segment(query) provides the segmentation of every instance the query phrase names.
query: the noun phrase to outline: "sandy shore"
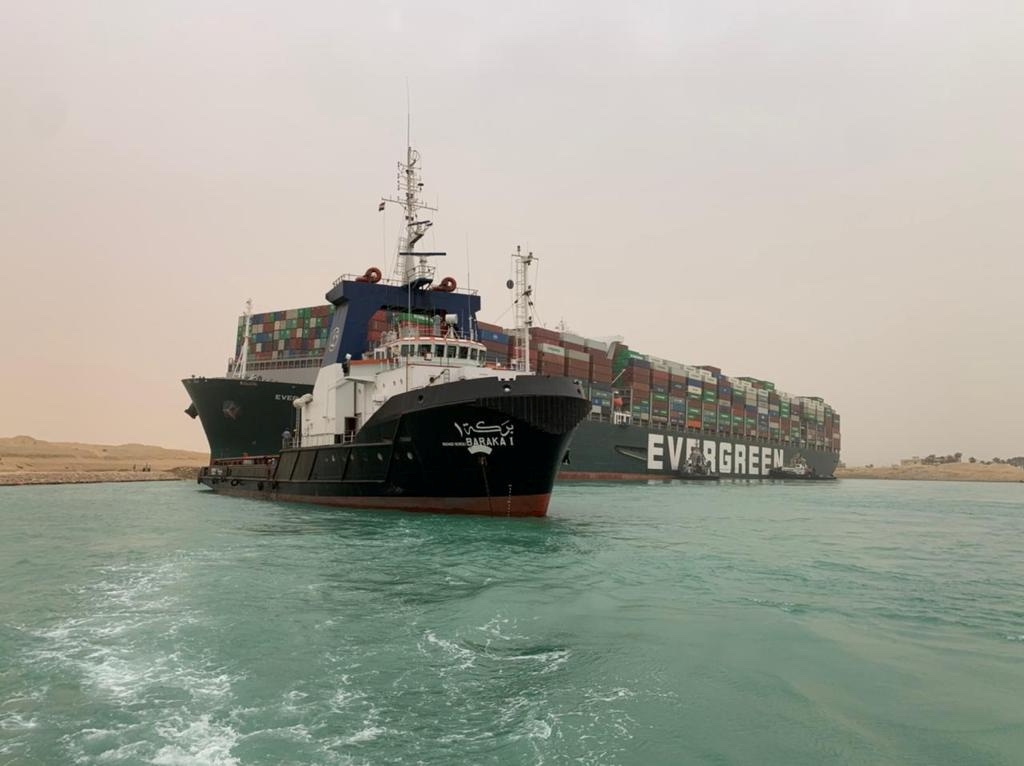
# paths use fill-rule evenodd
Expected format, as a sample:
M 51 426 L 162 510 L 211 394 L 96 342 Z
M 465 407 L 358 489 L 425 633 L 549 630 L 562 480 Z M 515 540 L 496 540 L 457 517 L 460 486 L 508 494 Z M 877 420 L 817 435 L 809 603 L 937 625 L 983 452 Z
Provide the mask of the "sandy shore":
M 0 486 L 12 486 L 50 484 L 77 484 L 90 483 L 182 480 L 180 475 L 170 472 L 136 472 L 114 471 L 71 471 L 53 472 L 39 471 L 37 472 L 12 472 L 0 473 Z
M 987 465 L 964 463 L 955 464 L 876 467 L 850 467 L 836 470 L 836 477 L 843 479 L 854 479 L 858 478 L 875 479 L 950 481 L 1019 482 L 1024 483 L 1024 470 L 1011 465 Z
M 104 482 L 159 481 L 194 479 L 199 467 L 209 463 L 209 454 L 139 444 L 103 445 L 63 442 L 48 442 L 25 436 L 0 437 L 0 486 L 36 484 L 91 483 Z

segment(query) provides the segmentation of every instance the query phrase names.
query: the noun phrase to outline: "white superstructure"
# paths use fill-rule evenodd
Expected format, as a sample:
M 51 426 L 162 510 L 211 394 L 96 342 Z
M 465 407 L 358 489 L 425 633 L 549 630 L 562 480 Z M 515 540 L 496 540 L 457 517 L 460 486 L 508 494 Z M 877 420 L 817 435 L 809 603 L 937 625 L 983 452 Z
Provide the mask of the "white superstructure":
M 294 404 L 298 411 L 299 443 L 303 446 L 349 443 L 370 417 L 394 395 L 456 381 L 490 377 L 512 381 L 521 373 L 485 364 L 486 347 L 480 342 L 460 336 L 451 324 L 442 321 L 440 332 L 431 332 L 420 326 L 408 326 L 392 333 L 366 359 L 329 365 L 320 369 L 312 394 L 297 399 Z

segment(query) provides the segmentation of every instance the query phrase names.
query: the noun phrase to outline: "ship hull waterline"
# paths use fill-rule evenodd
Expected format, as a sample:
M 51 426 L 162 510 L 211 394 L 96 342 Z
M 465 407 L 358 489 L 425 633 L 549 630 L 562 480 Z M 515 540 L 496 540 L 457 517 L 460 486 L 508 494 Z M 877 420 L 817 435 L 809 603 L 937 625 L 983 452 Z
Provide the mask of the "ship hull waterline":
M 560 465 L 556 481 L 639 481 L 680 479 L 679 470 L 695 444 L 712 460 L 713 470 L 721 480 L 790 480 L 768 476 L 772 468 L 790 464 L 797 458 L 805 460 L 819 479 L 832 477 L 839 461 L 839 453 L 806 445 L 687 429 L 658 429 L 636 424 L 614 424 L 605 419 L 586 419 L 579 424 L 568 446 L 570 460 Z M 254 385 L 247 381 L 226 378 L 206 379 L 194 378 L 183 381 L 199 413 L 214 459 L 273 454 L 280 450 L 281 433 L 295 421 L 291 400 L 311 391 L 313 387 L 262 381 Z

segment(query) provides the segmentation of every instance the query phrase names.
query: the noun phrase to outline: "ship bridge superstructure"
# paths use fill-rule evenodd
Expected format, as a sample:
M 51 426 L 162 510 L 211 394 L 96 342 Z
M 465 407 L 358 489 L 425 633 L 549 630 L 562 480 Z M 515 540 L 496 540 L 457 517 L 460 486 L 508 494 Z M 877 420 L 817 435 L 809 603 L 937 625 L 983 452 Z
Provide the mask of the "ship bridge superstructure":
M 358 359 L 348 359 L 322 367 L 311 396 L 296 401 L 298 434 L 304 446 L 346 443 L 394 396 L 449 383 L 493 377 L 510 383 L 518 377 L 519 372 L 486 363 L 486 347 L 483 343 L 456 330 L 456 316 L 450 316 L 437 330 L 414 325 L 402 326 L 385 334 L 381 343 Z

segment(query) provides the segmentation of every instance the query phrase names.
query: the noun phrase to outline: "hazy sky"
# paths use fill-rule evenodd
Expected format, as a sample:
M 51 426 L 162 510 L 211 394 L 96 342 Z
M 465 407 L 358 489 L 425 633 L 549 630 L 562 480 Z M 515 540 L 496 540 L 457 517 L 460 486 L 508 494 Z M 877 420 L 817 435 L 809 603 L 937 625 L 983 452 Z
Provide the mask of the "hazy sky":
M 405 147 L 407 78 L 411 89 L 413 143 L 422 151 L 427 197 L 440 205 L 429 248 L 449 250 L 446 272 L 482 291 L 482 319 L 509 324 L 509 253 L 520 243 L 541 257 L 536 281 L 538 318 L 590 336 L 620 335 L 637 351 L 768 379 L 790 393 L 823 396 L 843 417 L 843 458 L 851 465 L 954 450 L 983 458 L 1024 454 L 1024 142 L 1024 4 L 934 1 L 530 2 L 10 2 L 0 0 L 0 294 L 5 346 L 0 362 L 0 435 L 206 449 L 200 425 L 182 413 L 188 402 L 180 377 L 223 374 L 245 298 L 260 311 L 316 304 L 338 275 L 389 262 L 398 216 L 377 214 L 377 200 L 394 190 L 395 166 Z

